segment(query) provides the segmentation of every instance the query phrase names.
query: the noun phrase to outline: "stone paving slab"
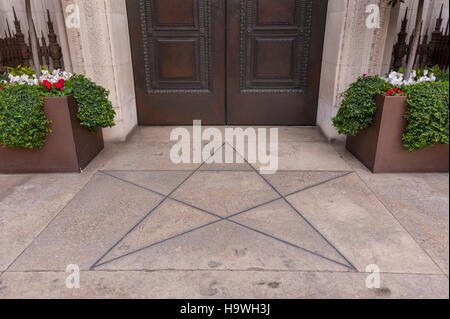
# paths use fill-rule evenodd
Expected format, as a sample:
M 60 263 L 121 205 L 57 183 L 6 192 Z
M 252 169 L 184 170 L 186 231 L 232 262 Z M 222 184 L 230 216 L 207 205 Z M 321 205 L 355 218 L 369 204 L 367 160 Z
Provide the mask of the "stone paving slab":
M 36 174 L 14 175 L 0 175 L 0 275 L 31 243 L 38 235 L 67 204 L 86 184 L 95 173 L 109 160 L 115 155 L 115 149 L 111 144 L 107 144 L 105 148 L 89 165 L 81 174 L 72 173 L 68 174 Z
M 167 134 L 172 128 L 160 128 L 139 128 L 128 143 L 109 144 L 83 174 L 0 176 L 0 298 L 23 297 L 39 298 L 48 297 L 108 297 L 267 298 L 448 298 L 448 252 L 448 174 L 410 174 L 372 175 L 343 149 L 327 143 L 316 128 L 280 128 L 280 170 L 277 174 L 262 176 L 249 164 L 191 164 L 175 165 L 168 159 L 172 143 L 167 142 Z M 82 271 L 82 289 L 76 292 L 65 288 L 65 267 L 70 263 L 80 264 Z M 379 265 L 382 277 L 382 289 L 374 290 L 365 288 L 366 266 L 373 263 Z
M 8 195 L 14 192 L 15 189 L 21 185 L 24 184 L 32 178 L 32 176 L 30 175 L 0 175 L 0 201 L 1 201 Z
M 172 200 L 168 199 L 159 207 L 145 220 L 137 227 L 109 253 L 105 257 L 101 262 L 105 262 L 122 256 L 143 248 L 163 242 L 173 237 L 184 233 L 191 230 L 211 223 L 218 220 L 218 218 Z
M 184 184 L 173 194 L 173 198 L 177 199 L 214 213 L 222 217 L 226 217 L 239 212 L 278 198 L 279 196 L 270 186 L 261 179 L 255 171 L 241 171 L 237 172 L 233 171 L 198 171 Z
M 366 289 L 365 282 L 368 274 L 362 273 L 273 271 L 181 271 L 163 270 L 161 271 L 93 271 L 81 272 L 81 289 L 66 289 L 65 284 L 67 273 L 57 272 L 6 273 L 0 280 L 0 298 L 147 298 L 220 299 L 265 299 L 272 298 L 303 299 L 320 299 L 324 298 L 337 299 L 349 298 L 358 299 L 384 299 L 389 298 L 410 299 L 449 299 L 449 279 L 443 275 L 425 275 L 381 274 L 381 289 Z
M 224 145 L 215 153 L 219 153 L 217 157 L 221 159 L 222 163 L 212 162 L 206 162 L 198 169 L 201 171 L 233 170 L 240 171 L 253 171 L 254 169 L 246 162 L 244 157 L 239 154 L 229 143 L 224 143 Z M 228 154 L 232 154 L 232 158 L 233 160 L 231 164 L 227 162 L 227 158 Z
M 104 174 L 106 174 L 112 177 L 115 177 L 119 180 L 125 183 L 131 183 L 136 185 L 159 193 L 162 195 L 167 195 L 192 174 L 192 171 L 100 171 Z
M 350 171 L 352 169 L 336 152 L 330 144 L 322 142 L 309 142 L 287 141 L 280 140 L 278 144 L 279 160 L 278 170 L 301 170 L 305 171 L 309 170 L 338 171 Z M 258 169 L 267 166 L 267 164 L 255 163 L 251 164 Z M 248 157 L 245 153 L 245 158 L 248 159 Z M 266 150 L 269 150 L 269 146 L 267 146 Z
M 41 175 L 1 176 L 0 187 L 4 191 L 4 195 L 0 195 L 0 271 L 4 271 L 14 260 L 33 240 L 79 191 L 89 179 L 90 175 L 86 174 L 82 179 L 76 174 L 56 174 L 52 175 Z M 6 180 L 12 180 L 23 181 L 18 183 L 7 183 Z
M 346 160 L 376 196 L 411 236 L 431 257 L 445 274 L 449 275 L 449 174 L 373 174 L 365 167 L 351 154 L 345 150 L 345 146 L 341 144 L 332 144 L 338 153 Z
M 18 258 L 8 270 L 15 271 L 46 270 L 65 270 L 69 264 L 76 264 L 82 269 L 89 269 L 104 252 L 123 236 L 156 205 L 161 201 L 162 197 L 129 184 L 123 183 L 104 174 L 97 173 L 87 185 L 74 198 Z
M 298 213 L 287 204 L 283 198 L 267 205 L 261 206 L 239 215 L 230 218 L 231 220 L 247 226 L 284 241 L 305 249 L 311 252 L 338 262 L 344 265 L 351 266 L 345 258 L 318 232 L 309 224 L 304 219 L 300 217 Z
M 278 171 L 277 173 L 270 175 L 266 175 L 264 176 L 270 184 L 271 184 L 284 196 L 290 195 L 296 192 L 302 191 L 339 178 L 350 173 L 345 171 L 334 172 L 320 171 Z
M 399 221 L 436 262 L 444 273 L 449 274 L 449 215 L 448 184 L 449 178 L 448 174 L 438 175 L 434 174 L 428 175 L 404 176 L 399 175 L 385 176 L 382 179 L 378 177 L 365 179 L 372 189 L 389 209 Z
M 384 272 L 407 273 L 423 273 L 440 274 L 440 270 L 432 260 L 379 201 L 356 174 L 351 174 L 288 197 L 287 200 L 301 212 L 323 234 L 346 256 L 351 260 L 359 271 L 364 271 L 368 265 L 375 264 Z
M 283 195 L 252 168 L 252 171 L 239 172 L 233 171 L 194 171 L 189 174 L 178 175 L 185 172 L 156 171 L 122 172 L 118 171 L 102 173 L 117 177 L 122 182 L 141 187 L 153 193 L 161 187 L 156 183 L 145 182 L 147 178 L 163 182 L 166 175 L 174 190 L 163 193 L 170 197 L 136 227 L 122 240 L 114 245 L 93 267 L 100 267 L 106 264 L 127 264 L 133 269 L 142 269 L 142 267 L 152 267 L 135 255 L 150 255 L 149 259 L 161 259 L 160 251 L 154 252 L 159 245 L 168 251 L 173 249 L 168 242 L 175 238 L 184 242 L 186 248 L 183 256 L 170 258 L 167 262 L 175 267 L 179 264 L 178 260 L 189 260 L 192 250 L 196 251 L 200 248 L 192 248 L 190 238 L 197 238 L 193 231 L 212 232 L 214 234 L 202 236 L 219 236 L 216 231 L 211 230 L 213 225 L 225 218 L 236 225 L 243 227 L 238 233 L 240 237 L 243 230 L 252 231 L 264 236 L 295 248 L 353 270 L 353 266 L 340 253 L 291 207 L 285 201 L 277 200 Z M 289 185 L 297 191 L 339 178 L 345 174 L 341 172 L 335 173 L 320 172 L 314 175 L 310 172 L 291 172 L 297 177 Z M 271 258 L 262 247 L 253 246 L 233 250 L 239 254 L 245 255 L 248 248 L 258 259 L 257 265 L 262 261 Z M 196 257 L 189 265 L 180 267 L 189 267 L 193 269 L 201 268 L 201 255 Z M 201 254 L 209 257 L 211 250 L 217 249 L 217 245 L 213 239 L 214 247 L 205 246 Z M 238 205 L 225 216 L 221 210 L 229 203 Z M 225 236 L 232 236 L 235 230 L 221 226 Z M 294 260 L 282 260 L 289 267 L 295 267 Z M 253 268 L 247 263 L 244 268 Z M 235 255 L 229 255 L 230 260 Z M 186 195 L 181 197 L 178 193 Z M 199 181 L 196 177 L 201 177 Z
M 325 136 L 315 127 L 284 127 L 278 127 L 278 135 L 280 141 L 291 142 L 327 142 Z M 130 137 L 128 143 L 153 142 L 167 142 L 174 127 L 170 126 L 143 126 L 137 128 L 135 132 Z M 217 126 L 213 128 L 219 129 L 224 137 L 225 128 L 237 128 L 233 126 Z M 181 126 L 184 128 L 193 136 L 192 131 L 192 126 Z M 202 131 L 209 128 L 212 126 L 202 126 Z M 244 130 L 249 127 L 243 126 L 238 126 Z M 274 127 L 265 127 L 269 129 Z
M 304 251 L 268 237 L 249 230 L 227 221 L 221 221 L 198 230 L 137 252 L 105 264 L 101 264 L 95 269 L 106 270 L 153 270 L 162 269 L 195 270 L 215 269 L 226 270 L 319 270 L 350 271 L 349 268 Z
M 150 142 L 146 143 L 141 142 L 137 143 L 125 143 L 117 144 L 112 146 L 115 150 L 115 156 L 108 160 L 103 166 L 103 170 L 193 170 L 198 168 L 201 165 L 196 163 L 183 164 L 185 163 L 175 164 L 170 160 L 170 152 L 174 143 L 170 142 Z

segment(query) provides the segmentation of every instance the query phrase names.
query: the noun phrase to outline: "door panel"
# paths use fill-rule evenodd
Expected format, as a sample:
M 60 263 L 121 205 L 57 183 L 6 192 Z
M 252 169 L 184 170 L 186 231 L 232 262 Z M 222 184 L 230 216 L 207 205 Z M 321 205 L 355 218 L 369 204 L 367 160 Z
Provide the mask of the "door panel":
M 131 40 L 139 124 L 144 125 L 191 124 L 195 118 L 208 125 L 234 124 L 239 125 L 315 125 L 327 4 L 327 0 L 127 0 L 127 5 Z
M 223 124 L 225 120 L 225 40 L 225 14 L 221 0 L 135 0 L 127 1 L 135 80 L 139 125 L 160 124 L 192 124 L 193 119 L 201 119 L 206 124 Z
M 317 102 L 327 0 L 228 0 L 228 45 L 227 100 L 228 120 L 229 124 L 264 125 L 315 125 L 316 121 Z

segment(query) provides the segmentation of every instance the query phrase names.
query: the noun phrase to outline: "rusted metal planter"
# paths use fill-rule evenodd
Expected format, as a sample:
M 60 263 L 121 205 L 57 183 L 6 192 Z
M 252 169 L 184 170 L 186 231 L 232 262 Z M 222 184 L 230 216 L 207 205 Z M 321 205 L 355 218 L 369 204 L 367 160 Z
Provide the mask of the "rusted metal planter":
M 406 97 L 389 97 L 381 95 L 376 95 L 376 103 L 377 111 L 375 115 L 373 124 L 368 128 L 360 132 L 354 137 L 349 136 L 347 139 L 346 148 L 367 167 L 374 173 L 401 173 L 424 172 L 449 172 L 449 145 L 435 145 L 418 151 L 410 152 L 403 146 L 402 137 L 405 131 L 407 124 L 405 117 L 407 106 Z
M 102 131 L 100 128 L 96 133 L 90 132 L 85 126 L 80 126 L 80 122 L 77 117 L 77 104 L 73 96 L 71 95 L 66 97 L 54 97 L 44 98 L 44 105 L 43 109 L 48 119 L 52 121 L 50 125 L 52 132 L 46 138 L 45 146 L 40 149 L 8 148 L 0 148 L 0 173 L 46 173 L 69 172 L 79 172 L 86 167 L 89 163 L 104 147 Z

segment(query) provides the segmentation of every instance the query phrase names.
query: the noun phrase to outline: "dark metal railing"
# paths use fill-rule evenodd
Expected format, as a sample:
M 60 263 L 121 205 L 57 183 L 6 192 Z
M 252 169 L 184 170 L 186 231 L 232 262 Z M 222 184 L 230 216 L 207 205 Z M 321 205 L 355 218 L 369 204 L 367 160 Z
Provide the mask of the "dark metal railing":
M 8 20 L 7 21 L 7 29 L 4 33 L 4 37 L 0 36 L 0 73 L 5 71 L 4 67 L 16 67 L 20 65 L 29 67 L 33 65 L 32 58 L 32 53 L 30 43 L 30 37 L 29 33 L 26 41 L 25 36 L 23 33 L 20 22 L 13 6 L 14 20 L 14 30 L 11 30 Z M 41 29 L 41 38 L 36 41 L 38 44 L 38 51 L 40 64 L 50 69 L 64 69 L 62 51 L 57 39 L 55 32 L 53 23 L 51 19 L 49 11 L 47 9 L 48 40 L 48 44 L 43 32 Z
M 438 65 L 443 70 L 447 70 L 449 65 L 449 23 L 447 22 L 446 30 L 443 32 L 442 27 L 443 21 L 442 17 L 443 9 L 442 5 L 439 17 L 437 18 L 434 30 L 430 40 L 428 36 L 428 27 L 425 33 L 422 36 L 423 26 L 423 22 L 422 20 L 421 39 L 415 59 L 415 67 L 432 66 Z M 410 36 L 408 44 L 407 39 L 408 35 L 407 31 L 408 19 L 407 17 L 408 9 L 407 9 L 401 25 L 401 29 L 398 35 L 397 43 L 395 44 L 393 52 L 392 69 L 398 71 L 398 69 L 407 65 L 408 61 L 409 51 L 414 39 L 414 30 Z

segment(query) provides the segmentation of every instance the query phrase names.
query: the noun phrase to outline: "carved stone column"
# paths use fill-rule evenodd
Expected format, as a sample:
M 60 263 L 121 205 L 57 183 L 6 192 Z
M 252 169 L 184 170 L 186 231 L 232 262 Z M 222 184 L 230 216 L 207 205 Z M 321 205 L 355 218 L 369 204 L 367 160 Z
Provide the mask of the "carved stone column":
M 69 48 L 72 68 L 74 72 L 84 74 L 110 91 L 110 98 L 117 114 L 116 119 L 116 127 L 104 129 L 105 140 L 123 141 L 137 124 L 136 107 L 130 45 L 125 0 L 54 0 L 59 2 L 66 21 L 65 31 Z M 74 21 L 79 18 L 79 27 L 74 27 Z
M 318 111 L 318 124 L 326 136 L 330 139 L 345 139 L 345 136 L 339 136 L 332 125 L 332 117 L 336 115 L 340 101 L 340 94 L 347 89 L 350 83 L 363 74 L 375 75 L 381 73 L 385 56 L 385 52 L 389 51 L 386 47 L 390 16 L 392 9 L 385 0 L 334 0 L 329 2 L 329 6 L 327 14 L 327 23 L 324 48 Z M 380 7 L 380 28 L 369 29 L 366 24 L 366 20 L 369 14 L 366 13 L 367 5 L 376 4 Z M 392 42 L 390 49 L 392 51 Z

